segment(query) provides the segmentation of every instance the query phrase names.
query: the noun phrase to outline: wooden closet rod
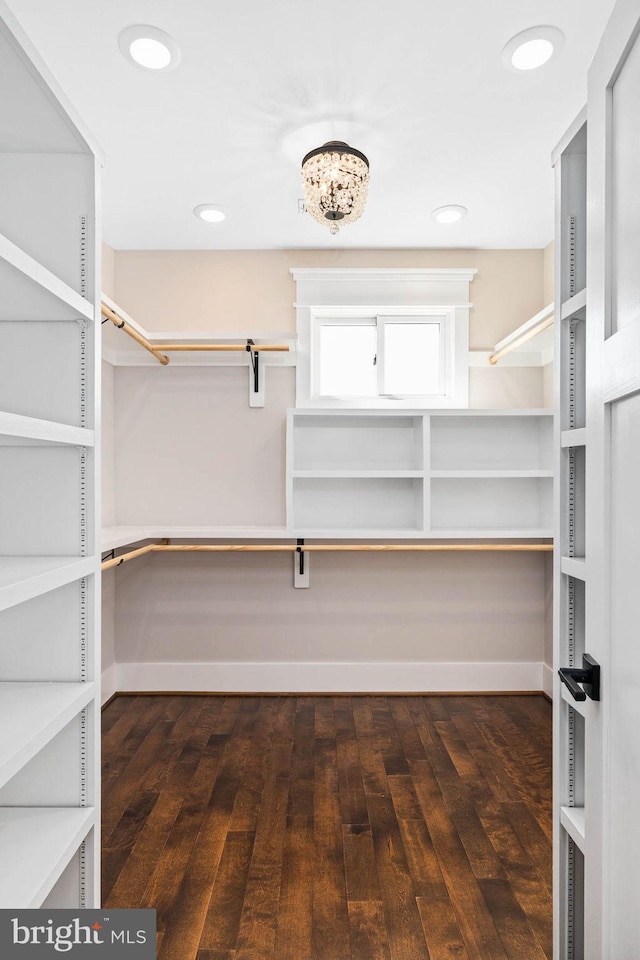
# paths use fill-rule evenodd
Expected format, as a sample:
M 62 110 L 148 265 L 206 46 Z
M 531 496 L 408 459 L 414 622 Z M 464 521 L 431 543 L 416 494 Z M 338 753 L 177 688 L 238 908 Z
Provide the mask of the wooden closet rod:
M 489 356 L 489 364 L 495 365 L 505 356 L 537 335 L 549 327 L 554 324 L 554 315 L 552 314 L 533 327 L 506 345 L 499 351 Z
M 320 552 L 502 552 L 549 552 L 553 550 L 553 544 L 418 544 L 413 543 L 399 544 L 307 544 L 300 545 L 288 544 L 198 544 L 173 545 L 162 543 L 150 544 L 119 556 L 105 560 L 102 564 L 102 570 L 107 570 L 140 556 L 152 552 Z
M 181 343 L 153 344 L 109 308 L 106 304 L 101 303 L 101 314 L 152 354 L 161 364 L 166 365 L 170 362 L 169 357 L 165 356 L 164 352 L 172 351 L 193 352 L 249 352 L 253 353 L 268 352 L 289 352 L 290 348 L 287 344 L 255 344 L 250 341 L 240 344 L 191 344 Z
M 259 344 L 174 344 L 169 343 L 165 344 L 154 345 L 156 349 L 166 351 L 181 351 L 188 352 L 195 351 L 222 352 L 242 352 L 249 351 L 255 353 L 268 351 L 273 352 L 289 352 L 289 345 Z
M 161 364 L 166 365 L 169 363 L 169 358 L 158 352 L 158 347 L 153 345 L 125 321 L 114 313 L 103 303 L 101 305 L 101 312 L 104 317 L 112 322 L 117 328 L 122 330 L 134 340 L 152 354 Z

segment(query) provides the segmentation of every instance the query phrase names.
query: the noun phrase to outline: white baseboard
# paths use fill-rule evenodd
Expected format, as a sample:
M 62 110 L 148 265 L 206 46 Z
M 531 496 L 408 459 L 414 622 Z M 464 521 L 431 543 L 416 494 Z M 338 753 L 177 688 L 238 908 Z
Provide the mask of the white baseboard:
M 239 693 L 395 693 L 539 691 L 543 689 L 543 664 L 539 662 L 481 662 L 477 663 L 427 662 L 201 662 L 127 663 L 114 664 L 116 689 L 123 692 L 164 691 Z M 103 676 L 105 691 L 111 689 L 113 682 L 106 683 Z
M 544 662 L 542 665 L 542 690 L 549 698 L 553 699 L 553 687 L 554 675 L 552 667 Z
M 101 698 L 102 704 L 106 703 L 118 690 L 118 665 L 114 663 L 108 668 L 102 672 L 101 681 Z

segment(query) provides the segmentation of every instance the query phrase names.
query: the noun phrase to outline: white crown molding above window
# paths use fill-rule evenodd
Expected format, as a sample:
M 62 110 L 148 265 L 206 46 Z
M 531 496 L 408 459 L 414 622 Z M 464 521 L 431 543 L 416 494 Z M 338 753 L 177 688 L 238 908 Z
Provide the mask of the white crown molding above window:
M 346 306 L 373 306 L 377 307 L 394 306 L 469 306 L 469 285 L 477 273 L 475 268 L 453 269 L 319 269 L 293 267 L 290 271 L 296 284 L 296 307 Z
M 477 273 L 477 268 L 325 268 L 299 268 L 293 267 L 289 269 L 296 282 L 309 281 L 348 282 L 365 279 L 370 282 L 381 282 L 415 280 L 437 281 L 438 279 L 449 280 L 465 280 L 470 283 Z

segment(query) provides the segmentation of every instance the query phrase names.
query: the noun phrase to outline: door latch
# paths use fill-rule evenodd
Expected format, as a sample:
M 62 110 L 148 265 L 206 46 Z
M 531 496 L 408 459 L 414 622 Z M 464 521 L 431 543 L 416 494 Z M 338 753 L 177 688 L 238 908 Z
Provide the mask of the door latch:
M 583 654 L 582 661 L 582 669 L 568 667 L 559 669 L 558 673 L 561 680 L 567 687 L 575 701 L 585 701 L 587 696 L 594 701 L 600 701 L 600 666 L 589 654 Z

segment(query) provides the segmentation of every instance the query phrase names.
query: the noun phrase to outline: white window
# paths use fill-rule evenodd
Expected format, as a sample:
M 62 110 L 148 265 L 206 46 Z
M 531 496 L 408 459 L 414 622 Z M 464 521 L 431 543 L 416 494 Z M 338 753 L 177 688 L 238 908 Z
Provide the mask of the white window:
M 294 269 L 298 342 L 296 369 L 296 407 L 393 408 L 468 407 L 469 285 L 475 274 L 475 269 Z
M 372 317 L 317 315 L 313 317 L 312 362 L 312 398 L 443 398 L 446 393 L 447 367 L 447 331 L 449 317 L 440 310 L 435 313 L 409 316 L 379 315 Z

